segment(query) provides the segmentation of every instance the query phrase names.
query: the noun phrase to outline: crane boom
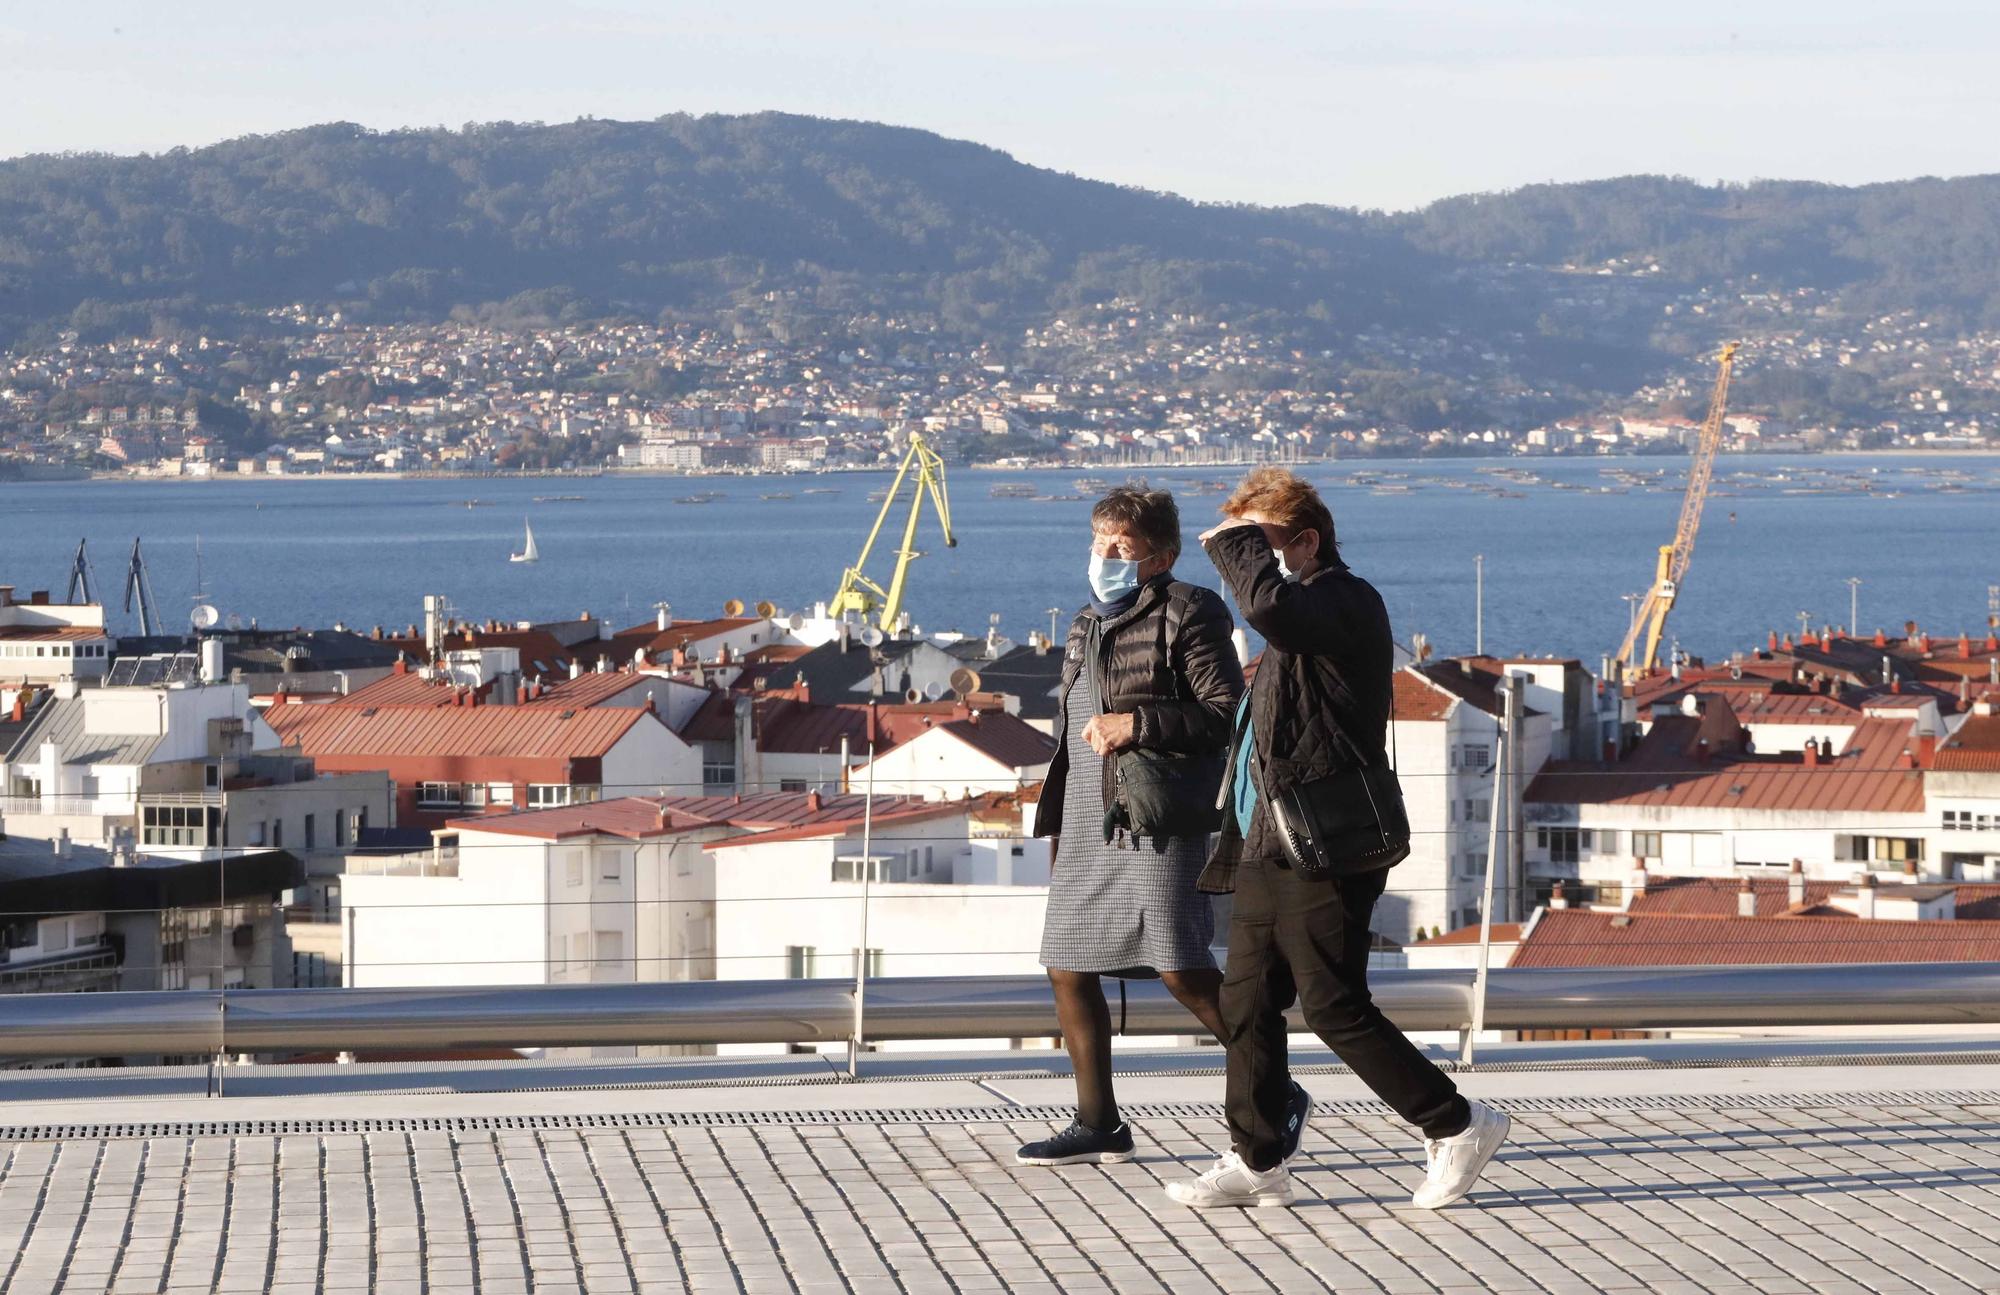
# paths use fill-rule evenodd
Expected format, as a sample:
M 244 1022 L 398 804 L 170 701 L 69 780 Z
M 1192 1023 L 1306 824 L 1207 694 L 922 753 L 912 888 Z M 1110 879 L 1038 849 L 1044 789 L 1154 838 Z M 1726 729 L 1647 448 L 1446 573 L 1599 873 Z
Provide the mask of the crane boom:
M 1655 579 L 1632 622 L 1616 658 L 1622 672 L 1647 671 L 1655 667 L 1669 614 L 1690 565 L 1720 443 L 1729 384 L 1739 343 L 1730 342 L 1722 349 L 1711 399 L 1695 451 L 1673 542 L 1659 549 Z
M 836 619 L 853 610 L 865 618 L 879 613 L 877 623 L 885 633 L 893 631 L 903 604 L 910 564 L 923 554 L 914 547 L 925 499 L 929 498 L 937 514 L 946 547 L 957 546 L 952 529 L 943 460 L 920 433 L 913 432 L 895 478 L 855 564 L 846 568 L 829 610 Z M 911 498 L 892 577 L 886 589 L 866 574 L 869 557 L 901 495 L 906 481 L 911 484 Z

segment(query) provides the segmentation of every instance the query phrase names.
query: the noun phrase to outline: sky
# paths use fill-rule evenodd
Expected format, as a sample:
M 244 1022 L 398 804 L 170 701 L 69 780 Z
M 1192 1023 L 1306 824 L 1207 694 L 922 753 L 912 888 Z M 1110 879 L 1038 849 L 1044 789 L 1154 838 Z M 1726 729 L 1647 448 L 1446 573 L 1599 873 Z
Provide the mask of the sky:
M 988 144 L 1034 165 L 1216 201 L 1408 209 L 1448 195 L 1645 172 L 1712 180 L 1803 179 L 1842 183 L 2000 171 L 2000 5 L 1990 0 L 1735 0 L 1482 0 L 978 3 L 967 0 L 455 1 L 361 0 L 312 7 L 189 0 L 34 6 L 15 0 L 0 7 L 0 158 L 56 151 L 151 152 L 340 119 L 378 128 L 772 110 L 888 122 Z

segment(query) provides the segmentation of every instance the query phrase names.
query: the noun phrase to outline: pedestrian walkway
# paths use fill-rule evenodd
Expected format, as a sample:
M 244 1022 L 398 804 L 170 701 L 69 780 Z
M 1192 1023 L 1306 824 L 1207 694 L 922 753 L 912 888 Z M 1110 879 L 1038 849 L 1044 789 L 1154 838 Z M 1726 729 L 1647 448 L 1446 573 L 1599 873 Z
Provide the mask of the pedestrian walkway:
M 1307 1078 L 1324 1102 L 1306 1141 L 1297 1208 L 1199 1214 L 1168 1203 L 1160 1187 L 1224 1145 L 1215 1075 L 1122 1079 L 1140 1153 L 1129 1165 L 1051 1170 L 1015 1166 L 1013 1148 L 1066 1120 L 1060 1078 L 970 1074 L 894 1077 L 857 1084 L 780 1082 L 480 1093 L 482 1071 L 436 1071 L 429 1091 L 370 1091 L 358 1072 L 351 1092 L 330 1069 L 294 1080 L 262 1066 L 264 1094 L 136 1098 L 145 1077 L 126 1077 L 124 1094 L 22 1103 L 0 1082 L 0 1287 L 11 1295 L 59 1291 L 698 1292 L 1156 1292 L 1757 1291 L 1820 1295 L 2000 1291 L 2000 1066 L 1988 1064 L 1569 1070 L 1471 1074 L 1464 1086 L 1514 1115 L 1514 1138 L 1469 1202 L 1432 1214 L 1406 1206 L 1421 1175 L 1419 1143 L 1345 1074 Z

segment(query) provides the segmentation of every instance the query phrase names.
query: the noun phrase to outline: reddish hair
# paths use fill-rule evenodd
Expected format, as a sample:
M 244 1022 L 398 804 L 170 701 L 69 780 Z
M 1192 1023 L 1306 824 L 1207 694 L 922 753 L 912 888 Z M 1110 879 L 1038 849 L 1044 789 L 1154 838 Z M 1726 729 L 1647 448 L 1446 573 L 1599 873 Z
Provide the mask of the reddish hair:
M 1338 553 L 1333 517 L 1330 510 L 1314 486 L 1287 469 L 1275 466 L 1264 466 L 1252 470 L 1220 509 L 1225 516 L 1240 517 L 1249 512 L 1259 513 L 1277 522 L 1294 538 L 1306 529 L 1316 529 L 1320 538 L 1318 557 L 1325 558 Z

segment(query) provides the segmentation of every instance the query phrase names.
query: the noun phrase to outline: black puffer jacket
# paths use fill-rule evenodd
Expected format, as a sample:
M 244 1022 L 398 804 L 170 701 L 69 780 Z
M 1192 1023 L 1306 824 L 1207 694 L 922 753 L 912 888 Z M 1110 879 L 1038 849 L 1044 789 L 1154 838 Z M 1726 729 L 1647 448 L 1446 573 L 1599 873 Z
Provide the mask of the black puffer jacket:
M 1134 715 L 1134 746 L 1184 754 L 1215 754 L 1227 748 L 1236 707 L 1244 688 L 1243 673 L 1231 640 L 1233 621 L 1222 597 L 1211 589 L 1178 581 L 1166 572 L 1144 585 L 1131 609 L 1107 619 L 1088 606 L 1079 611 L 1069 631 L 1062 671 L 1058 715 L 1067 717 L 1070 690 L 1082 677 L 1092 625 L 1098 623 L 1106 710 Z M 1063 830 L 1063 796 L 1068 766 L 1066 721 L 1059 721 L 1057 752 L 1047 774 L 1035 821 L 1036 836 L 1054 836 Z M 1114 761 L 1102 760 L 1106 805 L 1115 798 Z
M 1219 894 L 1233 890 L 1235 868 L 1243 858 L 1282 859 L 1282 847 L 1270 830 L 1265 799 L 1297 784 L 1381 758 L 1387 738 L 1393 680 L 1393 646 L 1388 614 L 1379 593 L 1334 556 L 1300 581 L 1286 582 L 1260 528 L 1248 525 L 1219 532 L 1205 549 L 1230 588 L 1248 625 L 1264 637 L 1267 646 L 1253 680 L 1250 713 L 1255 759 L 1263 774 L 1248 840 L 1239 835 L 1233 811 L 1225 813 L 1223 827 L 1199 886 Z

